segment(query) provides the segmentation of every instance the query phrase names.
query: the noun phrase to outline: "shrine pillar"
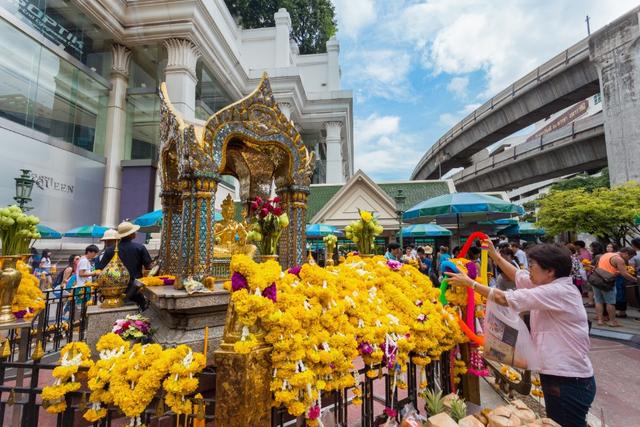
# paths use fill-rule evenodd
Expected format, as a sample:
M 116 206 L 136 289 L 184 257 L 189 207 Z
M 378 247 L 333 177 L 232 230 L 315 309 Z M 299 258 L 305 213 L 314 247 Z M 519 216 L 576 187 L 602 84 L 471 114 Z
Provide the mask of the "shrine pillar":
M 176 275 L 180 272 L 181 235 L 182 213 L 182 196 L 181 192 L 175 191 L 161 191 L 160 196 L 163 214 L 163 219 L 161 233 L 161 242 L 159 254 L 159 262 L 160 270 L 163 274 Z
M 276 191 L 281 200 L 281 204 L 284 211 L 287 212 L 289 219 L 289 226 L 284 229 L 280 238 L 279 249 L 280 264 L 285 268 L 297 265 L 302 265 L 306 259 L 305 255 L 306 247 L 306 223 L 307 201 L 309 193 L 309 188 L 305 186 L 290 186 Z
M 218 179 L 208 176 L 193 176 L 182 180 L 182 212 L 181 216 L 180 257 L 179 279 L 181 283 L 183 279 L 191 277 L 199 281 L 212 274 L 212 262 L 215 239 L 214 229 L 215 225 L 215 194 L 217 190 Z

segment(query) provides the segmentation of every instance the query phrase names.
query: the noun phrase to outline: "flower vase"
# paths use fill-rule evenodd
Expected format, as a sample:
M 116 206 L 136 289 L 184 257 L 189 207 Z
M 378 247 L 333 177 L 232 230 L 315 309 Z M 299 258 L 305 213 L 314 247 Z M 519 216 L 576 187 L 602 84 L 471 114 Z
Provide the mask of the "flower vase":
M 275 254 L 271 255 L 259 255 L 259 261 L 261 262 L 265 262 L 269 260 L 272 260 L 278 262 L 279 255 Z
M 17 262 L 20 258 L 20 256 L 1 256 L 0 261 L 0 323 L 7 323 L 15 321 L 16 319 L 12 312 L 12 303 L 22 278 L 22 273 L 16 269 Z
M 97 282 L 100 293 L 103 299 L 100 306 L 104 308 L 116 308 L 124 305 L 124 293 L 130 281 L 130 276 L 128 271 L 120 259 L 118 253 L 118 245 L 116 244 L 114 256 L 99 276 Z

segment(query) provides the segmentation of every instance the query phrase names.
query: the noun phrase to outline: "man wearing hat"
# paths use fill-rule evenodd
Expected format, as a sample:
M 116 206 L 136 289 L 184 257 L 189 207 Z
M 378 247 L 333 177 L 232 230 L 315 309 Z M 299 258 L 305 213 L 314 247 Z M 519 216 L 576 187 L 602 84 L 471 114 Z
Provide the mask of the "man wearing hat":
M 108 248 L 113 246 L 117 243 L 118 239 L 118 234 L 116 230 L 112 229 L 107 229 L 100 240 L 104 242 L 104 249 L 100 252 L 96 258 L 96 265 L 100 264 L 103 258 L 105 253 Z
M 126 291 L 127 298 L 137 304 L 142 312 L 148 307 L 148 302 L 144 296 L 135 285 L 135 279 L 143 278 L 143 267 L 147 269 L 151 267 L 152 260 L 145 246 L 133 241 L 140 226 L 124 221 L 118 225 L 117 229 L 116 238 L 121 241 L 118 245 L 119 257 L 127 269 L 130 275 L 130 281 Z M 97 263 L 96 268 L 103 270 L 113 257 L 115 249 L 115 244 L 106 248 L 101 260 Z

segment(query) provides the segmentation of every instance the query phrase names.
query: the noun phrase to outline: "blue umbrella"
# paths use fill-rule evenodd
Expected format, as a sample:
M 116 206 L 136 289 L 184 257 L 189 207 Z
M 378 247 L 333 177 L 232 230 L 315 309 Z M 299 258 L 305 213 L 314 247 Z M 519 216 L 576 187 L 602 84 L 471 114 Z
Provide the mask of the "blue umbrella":
M 108 230 L 108 227 L 101 226 L 95 225 L 86 225 L 75 228 L 64 233 L 64 237 L 79 237 L 102 238 L 106 230 Z
M 139 231 L 147 233 L 159 232 L 161 228 L 162 222 L 162 210 L 161 209 L 146 213 L 134 219 L 132 223 L 141 227 Z M 215 214 L 215 221 L 220 221 L 223 219 L 221 214 L 216 211 Z
M 36 226 L 37 230 L 41 237 L 41 239 L 61 239 L 63 234 L 49 227 L 42 224 L 37 224 Z
M 330 225 L 317 223 L 319 224 L 311 224 L 306 226 L 306 237 L 319 238 L 326 236 L 330 234 L 333 234 L 337 236 L 341 236 L 342 232 L 335 227 Z
M 445 228 L 435 224 L 415 224 L 402 229 L 402 237 L 408 238 L 413 237 L 447 237 L 452 235 L 451 231 Z
M 429 222 L 435 219 L 439 223 L 450 224 L 459 223 L 461 219 L 468 221 L 486 221 L 524 214 L 524 209 L 520 206 L 505 201 L 499 198 L 479 193 L 466 193 L 462 192 L 443 195 L 426 200 L 415 205 L 404 213 L 403 220 L 410 223 L 420 223 Z
M 545 235 L 545 230 L 541 228 L 537 228 L 533 223 L 527 222 L 521 222 L 516 225 L 512 225 L 502 231 L 505 235 L 511 237 L 521 235 Z

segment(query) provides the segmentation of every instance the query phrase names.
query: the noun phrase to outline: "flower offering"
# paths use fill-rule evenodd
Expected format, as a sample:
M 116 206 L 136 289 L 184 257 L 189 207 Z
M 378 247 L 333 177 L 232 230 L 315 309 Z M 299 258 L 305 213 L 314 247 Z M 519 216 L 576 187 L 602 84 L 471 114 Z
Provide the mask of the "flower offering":
M 345 236 L 356 244 L 360 254 L 371 254 L 374 247 L 375 237 L 379 235 L 384 231 L 383 227 L 379 225 L 372 212 L 359 209 L 360 219 L 345 227 Z
M 149 338 L 153 332 L 148 318 L 138 314 L 136 315 L 127 315 L 125 319 L 117 319 L 111 331 L 126 340 L 141 340 Z
M 255 243 L 258 247 L 262 255 L 272 255 L 276 254 L 278 242 L 283 229 L 287 227 L 289 223 L 289 219 L 287 214 L 280 205 L 280 197 L 264 200 L 258 196 L 251 203 L 250 216 L 252 223 L 251 230 L 247 236 L 247 239 Z

